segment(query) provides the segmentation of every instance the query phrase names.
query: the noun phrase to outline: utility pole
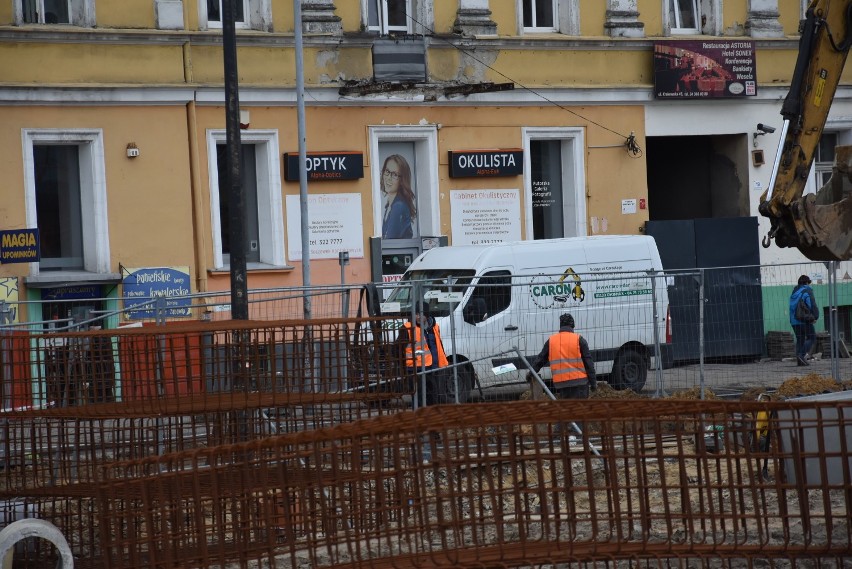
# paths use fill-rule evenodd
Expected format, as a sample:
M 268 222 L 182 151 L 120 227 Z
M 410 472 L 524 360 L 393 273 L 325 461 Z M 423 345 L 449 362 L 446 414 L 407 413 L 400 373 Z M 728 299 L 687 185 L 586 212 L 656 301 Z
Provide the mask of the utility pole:
M 294 27 L 296 78 L 297 112 L 298 145 L 299 159 L 300 205 L 301 228 L 302 264 L 302 273 L 303 287 L 308 288 L 311 284 L 308 203 L 306 159 L 306 137 L 304 91 L 304 75 L 301 0 L 293 0 L 294 10 Z M 303 300 L 304 319 L 311 320 L 311 295 L 306 293 Z
M 241 182 L 240 169 L 241 143 L 240 138 L 236 32 L 235 24 L 236 12 L 235 2 L 240 0 L 222 0 L 223 8 L 222 14 L 225 104 L 226 108 L 226 169 L 225 184 L 229 206 L 230 279 L 231 291 L 231 314 L 233 320 L 248 320 L 248 312 L 245 225 L 246 200 Z

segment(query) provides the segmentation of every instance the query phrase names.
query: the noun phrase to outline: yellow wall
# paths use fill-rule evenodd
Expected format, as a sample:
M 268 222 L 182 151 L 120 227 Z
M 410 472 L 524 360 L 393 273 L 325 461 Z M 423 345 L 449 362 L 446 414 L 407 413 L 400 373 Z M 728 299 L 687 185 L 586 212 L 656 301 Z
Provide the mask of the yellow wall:
M 132 2 L 127 0 L 121 2 L 109 1 L 96 2 L 96 20 L 98 28 L 122 28 L 129 29 L 136 28 L 151 29 L 156 27 L 154 0 Z
M 204 277 L 212 262 L 209 214 L 210 209 L 205 130 L 224 128 L 224 110 L 220 107 L 198 107 L 197 114 L 199 185 L 196 189 L 203 210 L 194 216 L 190 174 L 186 107 L 179 105 L 150 107 L 0 107 L 0 166 L 5 171 L 0 221 L 3 227 L 25 227 L 20 129 L 25 128 L 103 128 L 104 134 L 112 270 L 118 271 L 118 262 L 126 266 L 190 266 L 195 277 Z M 306 114 L 308 149 L 312 151 L 354 150 L 364 152 L 366 177 L 357 181 L 311 183 L 311 193 L 361 193 L 364 207 L 362 213 L 364 248 L 373 231 L 368 125 L 442 123 L 438 138 L 441 231 L 449 236 L 451 228 L 449 190 L 477 188 L 523 188 L 523 177 L 449 179 L 446 151 L 479 148 L 516 148 L 522 146 L 522 126 L 583 126 L 587 143 L 586 172 L 589 216 L 608 219 L 608 233 L 635 233 L 646 219 L 645 212 L 622 217 L 619 206 L 622 199 L 646 197 L 644 161 L 629 158 L 623 147 L 623 138 L 594 125 L 599 123 L 620 133 L 644 132 L 642 107 L 571 108 L 583 118 L 554 106 L 514 109 L 464 106 L 435 108 L 419 107 L 308 107 Z M 295 108 L 289 107 L 244 107 L 250 109 L 252 129 L 278 129 L 281 153 L 297 151 Z M 300 271 L 284 272 L 250 272 L 250 287 L 300 283 Z M 337 260 L 311 260 L 315 283 L 331 283 L 340 280 Z M 350 282 L 369 280 L 369 259 L 354 260 L 348 274 Z M 205 256 L 196 268 L 193 223 L 199 224 L 198 232 L 206 239 Z M 225 290 L 229 285 L 227 274 L 213 274 L 206 286 L 211 290 Z M 0 267 L 0 276 L 25 276 L 27 265 Z M 125 146 L 133 141 L 142 152 L 139 158 L 127 159 Z M 298 183 L 284 181 L 282 195 L 299 195 Z M 281 215 L 286 219 L 286 201 Z
M 580 27 L 582 36 L 600 37 L 605 35 L 604 27 L 605 19 L 605 6 L 602 10 L 600 0 L 580 0 Z M 644 21 L 644 13 L 641 17 Z
M 516 8 L 514 2 L 490 2 L 490 9 L 492 13 L 491 19 L 497 24 L 497 32 L 499 36 L 517 36 L 519 24 L 517 20 Z
M 66 83 L 83 84 L 166 84 L 183 82 L 182 48 L 180 44 L 162 45 L 111 45 L 107 47 L 99 43 L 58 43 L 0 42 L 0 61 L 16 63 L 12 65 L 4 65 L 2 81 L 6 83 L 49 85 Z
M 186 112 L 184 106 L 142 107 L 70 107 L 38 106 L 34 107 L 0 107 L 0 156 L 4 175 L 2 185 L 3 204 L 0 208 L 0 226 L 7 228 L 26 227 L 21 130 L 27 128 L 71 129 L 78 128 L 97 128 L 103 130 L 104 153 L 112 271 L 118 272 L 118 263 L 128 266 L 158 266 L 193 265 L 192 210 L 188 157 Z M 27 274 L 29 267 L 23 264 L 0 267 L 0 274 L 6 276 Z M 126 146 L 134 141 L 140 150 L 140 157 L 132 159 L 126 158 Z
M 441 34 L 451 33 L 457 16 L 458 6 L 456 2 L 434 2 L 434 31 Z
M 355 32 L 360 30 L 362 24 L 361 19 L 360 2 L 353 2 L 335 2 L 335 14 L 342 19 L 343 30 L 346 32 Z

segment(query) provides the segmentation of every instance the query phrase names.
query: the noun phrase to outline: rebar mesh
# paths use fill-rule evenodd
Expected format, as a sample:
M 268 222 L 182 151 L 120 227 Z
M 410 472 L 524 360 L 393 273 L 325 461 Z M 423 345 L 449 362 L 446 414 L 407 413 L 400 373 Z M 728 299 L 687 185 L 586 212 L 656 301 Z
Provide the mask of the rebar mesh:
M 566 402 L 559 401 L 435 407 L 321 430 L 108 465 L 97 488 L 100 536 L 107 567 L 229 566 L 253 561 L 271 567 L 535 567 L 609 560 L 625 567 L 639 559 L 658 567 L 681 561 L 689 566 L 760 562 L 766 566 L 793 566 L 804 561 L 838 567 L 847 561 L 852 541 L 848 516 L 851 501 L 849 403 L 753 404 L 705 402 Z M 782 436 L 811 428 L 833 433 L 835 448 L 784 448 Z M 752 444 L 754 416 L 768 411 L 775 442 L 764 452 Z M 587 435 L 573 437 L 568 426 L 576 420 L 586 425 Z M 800 467 L 803 460 L 815 461 L 807 475 Z M 836 481 L 828 480 L 832 469 L 844 472 Z

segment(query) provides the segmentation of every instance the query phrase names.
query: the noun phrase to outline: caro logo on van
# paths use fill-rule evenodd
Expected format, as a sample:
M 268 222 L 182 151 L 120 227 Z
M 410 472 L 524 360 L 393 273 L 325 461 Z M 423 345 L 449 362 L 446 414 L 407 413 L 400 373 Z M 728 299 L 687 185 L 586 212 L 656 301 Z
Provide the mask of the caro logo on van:
M 553 280 L 553 277 L 542 274 L 532 278 L 529 288 L 531 298 L 538 307 L 546 309 L 565 306 L 570 298 L 577 302 L 583 302 L 585 298 L 585 292 L 582 287 L 581 277 L 569 266 L 557 280 Z

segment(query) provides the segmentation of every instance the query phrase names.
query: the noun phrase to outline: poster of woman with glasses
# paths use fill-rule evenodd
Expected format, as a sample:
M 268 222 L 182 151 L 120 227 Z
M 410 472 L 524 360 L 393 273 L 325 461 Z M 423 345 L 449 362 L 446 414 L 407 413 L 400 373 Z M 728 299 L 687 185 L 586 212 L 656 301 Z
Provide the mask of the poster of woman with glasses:
M 404 154 L 413 155 L 413 143 L 409 149 L 406 143 L 380 144 L 380 157 L 384 156 L 382 164 L 380 183 L 380 191 L 382 202 L 382 238 L 387 239 L 410 239 L 418 236 L 416 196 L 413 186 L 414 178 L 409 160 Z

